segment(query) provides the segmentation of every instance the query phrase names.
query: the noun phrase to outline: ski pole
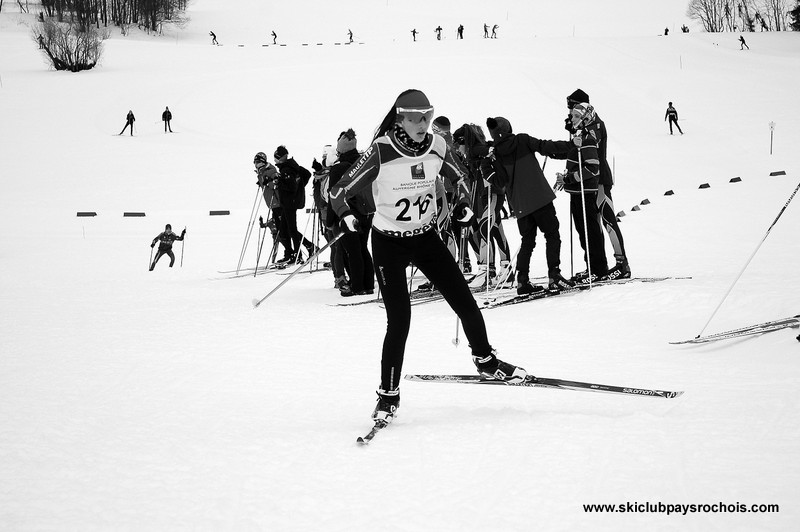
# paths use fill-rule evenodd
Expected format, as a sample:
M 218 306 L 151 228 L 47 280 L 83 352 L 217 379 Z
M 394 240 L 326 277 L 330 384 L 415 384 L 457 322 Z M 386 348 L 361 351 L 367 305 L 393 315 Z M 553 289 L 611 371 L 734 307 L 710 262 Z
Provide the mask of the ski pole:
M 181 240 L 181 260 L 180 267 L 184 266 L 183 265 L 184 249 L 184 241 L 186 240 Z M 185 239 L 186 226 L 185 225 L 183 232 L 184 233 L 183 238 Z
M 254 308 L 258 308 L 263 302 L 279 289 L 304 268 L 308 263 L 310 265 L 311 259 L 315 258 L 337 241 L 346 233 L 342 231 L 333 238 L 310 257 L 309 261 L 301 264 L 288 276 L 274 288 L 262 298 L 260 300 L 254 299 L 252 303 Z
M 148 268 L 149 270 L 152 264 L 154 248 L 151 246 L 150 258 L 148 264 Z
M 737 276 L 709 318 L 705 325 L 696 338 L 700 338 L 707 327 L 731 292 L 738 281 L 768 236 L 771 230 L 776 224 L 790 203 L 794 198 L 800 188 L 800 183 L 799 183 L 783 206 L 775 219 L 769 227 L 742 269 Z
M 253 223 L 255 214 L 257 213 L 258 206 L 260 203 L 261 193 L 260 195 L 261 190 L 259 186 L 256 192 L 256 196 L 254 200 L 253 206 L 251 209 L 251 213 L 246 231 L 245 237 L 241 251 L 239 261 L 237 267 L 237 275 L 241 267 L 243 261 L 246 249 L 252 230 Z
M 578 146 L 578 178 L 580 183 L 583 214 L 582 219 L 583 217 L 584 234 L 586 251 L 586 258 L 589 286 L 590 291 L 592 287 L 591 256 L 590 251 L 590 245 L 588 235 L 588 227 L 585 192 L 583 178 L 583 174 L 581 150 L 581 146 Z M 577 137 L 580 133 L 576 132 Z

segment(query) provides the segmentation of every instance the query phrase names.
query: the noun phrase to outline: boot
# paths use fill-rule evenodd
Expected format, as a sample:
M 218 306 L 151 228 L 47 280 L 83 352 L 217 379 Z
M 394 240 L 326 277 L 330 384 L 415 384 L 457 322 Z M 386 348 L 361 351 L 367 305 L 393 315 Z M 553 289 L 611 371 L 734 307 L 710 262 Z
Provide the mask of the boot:
M 387 424 L 393 420 L 399 407 L 400 398 L 399 395 L 399 389 L 387 391 L 382 389 L 377 389 L 378 401 L 372 415 L 373 421 L 381 421 Z
M 509 383 L 518 383 L 524 381 L 527 375 L 526 369 L 521 368 L 500 360 L 496 356 L 496 350 L 492 349 L 488 355 L 484 356 L 477 356 L 473 355 L 473 361 L 476 366 L 479 373 L 484 377 L 488 379 L 501 381 Z

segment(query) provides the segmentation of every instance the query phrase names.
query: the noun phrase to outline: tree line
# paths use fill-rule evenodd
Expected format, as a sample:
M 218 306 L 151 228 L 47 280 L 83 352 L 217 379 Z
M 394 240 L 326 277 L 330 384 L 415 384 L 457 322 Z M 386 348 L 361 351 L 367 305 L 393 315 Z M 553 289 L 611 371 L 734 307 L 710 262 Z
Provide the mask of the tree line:
M 687 10 L 687 16 L 692 19 L 701 23 L 706 32 L 739 32 L 800 30 L 800 0 L 690 0 Z

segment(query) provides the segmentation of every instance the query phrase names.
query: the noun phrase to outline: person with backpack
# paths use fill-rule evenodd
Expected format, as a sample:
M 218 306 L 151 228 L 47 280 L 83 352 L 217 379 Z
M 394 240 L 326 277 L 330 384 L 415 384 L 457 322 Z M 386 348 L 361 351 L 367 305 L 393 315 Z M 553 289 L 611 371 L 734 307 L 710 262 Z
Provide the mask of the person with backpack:
M 311 175 L 310 171 L 300 165 L 289 155 L 286 147 L 281 145 L 274 151 L 274 161 L 279 173 L 277 188 L 280 206 L 282 210 L 282 237 L 289 245 L 283 258 L 277 262 L 281 263 L 296 262 L 300 260 L 300 243 L 306 248 L 310 258 L 316 251 L 316 247 L 297 230 L 297 211 L 305 207 L 305 187 L 310 179 Z
M 358 295 L 373 294 L 375 274 L 368 244 L 374 209 L 371 204 L 370 190 L 365 190 L 349 199 L 348 204 L 351 212 L 356 219 L 359 228 L 358 232 L 348 232 L 337 242 L 346 257 L 345 266 L 349 274 L 350 283 L 340 288 L 340 292 L 343 297 Z M 329 186 L 334 187 L 340 180 L 345 173 L 360 157 L 357 147 L 356 134 L 351 128 L 340 133 L 336 145 L 337 161 L 330 167 L 329 176 Z M 327 225 L 333 226 L 339 225 L 340 219 L 332 209 L 328 214 Z
M 440 173 L 458 189 L 456 209 L 464 222 L 471 217 L 463 172 L 459 170 L 453 154 L 441 136 L 428 132 L 435 110 L 421 90 L 409 89 L 400 94 L 378 128 L 371 144 L 330 191 L 331 205 L 342 220 L 342 230 L 356 232 L 358 223 L 348 201 L 364 189 L 371 192 L 371 206 L 375 208 L 371 237 L 373 261 L 387 316 L 387 327 L 382 349 L 380 386 L 377 391 L 378 401 L 371 415 L 378 427 L 393 421 L 400 402 L 399 389 L 406 343 L 411 321 L 411 308 L 405 269 L 412 263 L 434 284 L 460 319 L 471 348 L 473 361 L 479 373 L 485 378 L 505 382 L 522 382 L 528 373 L 522 368 L 500 360 L 488 339 L 484 319 L 470 289 L 447 248 L 437 234 L 437 215 L 435 206 L 436 182 Z
M 530 262 L 538 230 L 543 233 L 546 244 L 546 259 L 548 270 L 548 290 L 555 291 L 574 288 L 574 284 L 563 277 L 560 270 L 560 254 L 561 248 L 560 227 L 554 204 L 555 194 L 546 179 L 535 154 L 537 150 L 533 138 L 524 133 L 514 134 L 510 122 L 503 117 L 487 118 L 487 127 L 494 142 L 492 156 L 484 161 L 482 170 L 494 187 L 505 188 L 512 215 L 516 217 L 521 239 L 521 245 L 517 257 L 517 294 L 525 295 L 541 291 L 541 287 L 530 282 Z
M 175 241 L 183 241 L 187 230 L 185 228 L 179 236 L 172 231 L 172 227 L 170 224 L 166 224 L 165 231 L 156 236 L 152 241 L 150 247 L 154 248 L 156 242 L 159 242 L 159 247 L 155 257 L 150 266 L 149 271 L 153 271 L 156 265 L 156 264 L 163 255 L 167 255 L 170 259 L 169 267 L 172 268 L 175 261 L 175 257 L 172 251 L 172 246 Z

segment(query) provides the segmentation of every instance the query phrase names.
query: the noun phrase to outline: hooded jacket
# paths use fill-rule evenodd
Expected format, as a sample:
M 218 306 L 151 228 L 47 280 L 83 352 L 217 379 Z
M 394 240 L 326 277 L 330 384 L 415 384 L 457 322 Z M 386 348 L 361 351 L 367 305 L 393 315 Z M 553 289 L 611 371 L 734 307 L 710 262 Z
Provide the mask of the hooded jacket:
M 508 179 L 505 186 L 507 199 L 514 215 L 518 218 L 526 216 L 552 202 L 556 197 L 545 177 L 535 154 L 535 139 L 526 134 L 506 134 L 495 143 L 494 151 L 495 159 L 492 169 Z

